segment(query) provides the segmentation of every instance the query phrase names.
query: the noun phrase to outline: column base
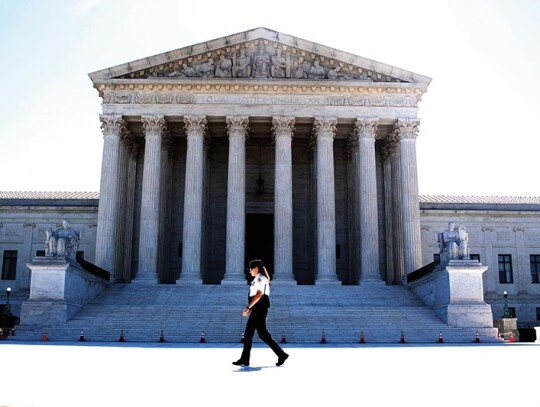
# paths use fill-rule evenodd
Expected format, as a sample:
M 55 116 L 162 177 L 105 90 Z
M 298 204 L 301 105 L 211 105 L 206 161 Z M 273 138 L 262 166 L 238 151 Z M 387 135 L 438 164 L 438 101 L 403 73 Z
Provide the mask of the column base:
M 239 277 L 233 277 L 225 278 L 221 281 L 221 285 L 238 286 L 244 286 L 248 285 L 248 283 L 246 279 L 242 277 L 238 276 Z
M 297 285 L 297 281 L 292 278 L 277 277 L 275 278 L 276 279 L 272 278 L 271 283 L 272 285 L 279 286 L 295 286 Z
M 176 280 L 176 285 L 183 285 L 181 286 L 188 285 L 192 286 L 195 285 L 202 285 L 203 283 L 202 278 L 195 276 L 188 276 L 182 277 L 182 274 L 178 280 Z
M 377 276 L 373 276 L 369 275 L 370 276 L 361 276 L 359 280 L 359 283 L 360 285 L 368 283 L 369 284 L 385 284 L 385 283 L 381 278 Z
M 140 273 L 142 274 L 137 274 L 134 279 L 133 278 L 131 282 L 132 284 L 143 285 L 155 285 L 159 284 L 159 280 L 156 274 L 148 273 Z
M 341 281 L 336 277 L 338 276 L 332 277 L 328 276 L 324 276 L 324 277 L 317 278 L 315 282 L 315 285 L 333 285 L 337 286 L 338 285 L 342 285 Z

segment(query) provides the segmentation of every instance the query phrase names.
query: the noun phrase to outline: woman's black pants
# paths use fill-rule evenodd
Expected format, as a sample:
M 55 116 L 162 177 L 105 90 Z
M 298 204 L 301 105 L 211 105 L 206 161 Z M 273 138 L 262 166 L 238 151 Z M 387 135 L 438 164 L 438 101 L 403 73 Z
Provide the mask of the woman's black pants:
M 283 356 L 285 352 L 272 337 L 266 326 L 266 319 L 268 312 L 268 308 L 264 307 L 259 308 L 255 307 L 249 316 L 244 335 L 244 344 L 241 359 L 243 361 L 249 363 L 253 339 L 255 331 L 257 331 L 259 338 L 267 344 L 274 352 L 278 357 Z

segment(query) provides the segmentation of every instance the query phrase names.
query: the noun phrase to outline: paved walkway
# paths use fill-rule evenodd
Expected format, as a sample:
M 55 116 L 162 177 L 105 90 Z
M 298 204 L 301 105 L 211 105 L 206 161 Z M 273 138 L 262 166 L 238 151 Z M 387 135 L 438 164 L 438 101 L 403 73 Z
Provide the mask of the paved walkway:
M 450 345 L 442 344 L 425 345 L 397 344 L 388 346 L 361 344 L 350 347 L 338 347 L 327 344 L 310 347 L 284 344 L 291 358 L 281 367 L 275 367 L 276 357 L 263 343 L 254 346 L 250 368 L 239 368 L 230 364 L 240 356 L 241 344 L 222 345 L 204 344 L 191 345 L 160 343 L 151 344 L 74 342 L 70 343 L 46 342 L 16 343 L 0 340 L 0 407 L 92 407 L 245 406 L 273 407 L 304 406 L 385 406 L 443 407 L 448 406 L 473 407 L 518 405 L 524 407 L 540 407 L 537 372 L 540 359 L 540 343 Z

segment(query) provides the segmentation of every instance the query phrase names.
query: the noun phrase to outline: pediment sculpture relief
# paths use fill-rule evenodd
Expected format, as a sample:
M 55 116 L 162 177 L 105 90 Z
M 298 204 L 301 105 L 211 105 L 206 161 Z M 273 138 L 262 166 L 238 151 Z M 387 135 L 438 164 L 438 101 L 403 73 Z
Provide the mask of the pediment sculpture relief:
M 223 48 L 200 55 L 192 56 L 182 59 L 121 76 L 121 78 L 233 78 L 244 79 L 248 78 L 267 79 L 293 79 L 300 80 L 304 79 L 317 80 L 358 80 L 376 82 L 402 82 L 401 80 L 319 55 L 291 47 L 260 40 L 250 42 L 236 46 Z

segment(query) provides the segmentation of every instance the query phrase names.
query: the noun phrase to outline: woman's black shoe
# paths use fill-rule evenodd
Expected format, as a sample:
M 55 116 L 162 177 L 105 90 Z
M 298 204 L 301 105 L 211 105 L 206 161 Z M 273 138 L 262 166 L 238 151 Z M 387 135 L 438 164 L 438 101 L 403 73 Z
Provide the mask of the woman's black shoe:
M 249 366 L 249 362 L 245 362 L 240 359 L 240 360 L 232 362 L 233 365 L 240 366 Z
M 289 356 L 289 355 L 285 353 L 285 354 L 281 355 L 283 356 L 278 357 L 278 363 L 277 361 L 276 366 L 280 366 L 283 365 Z

